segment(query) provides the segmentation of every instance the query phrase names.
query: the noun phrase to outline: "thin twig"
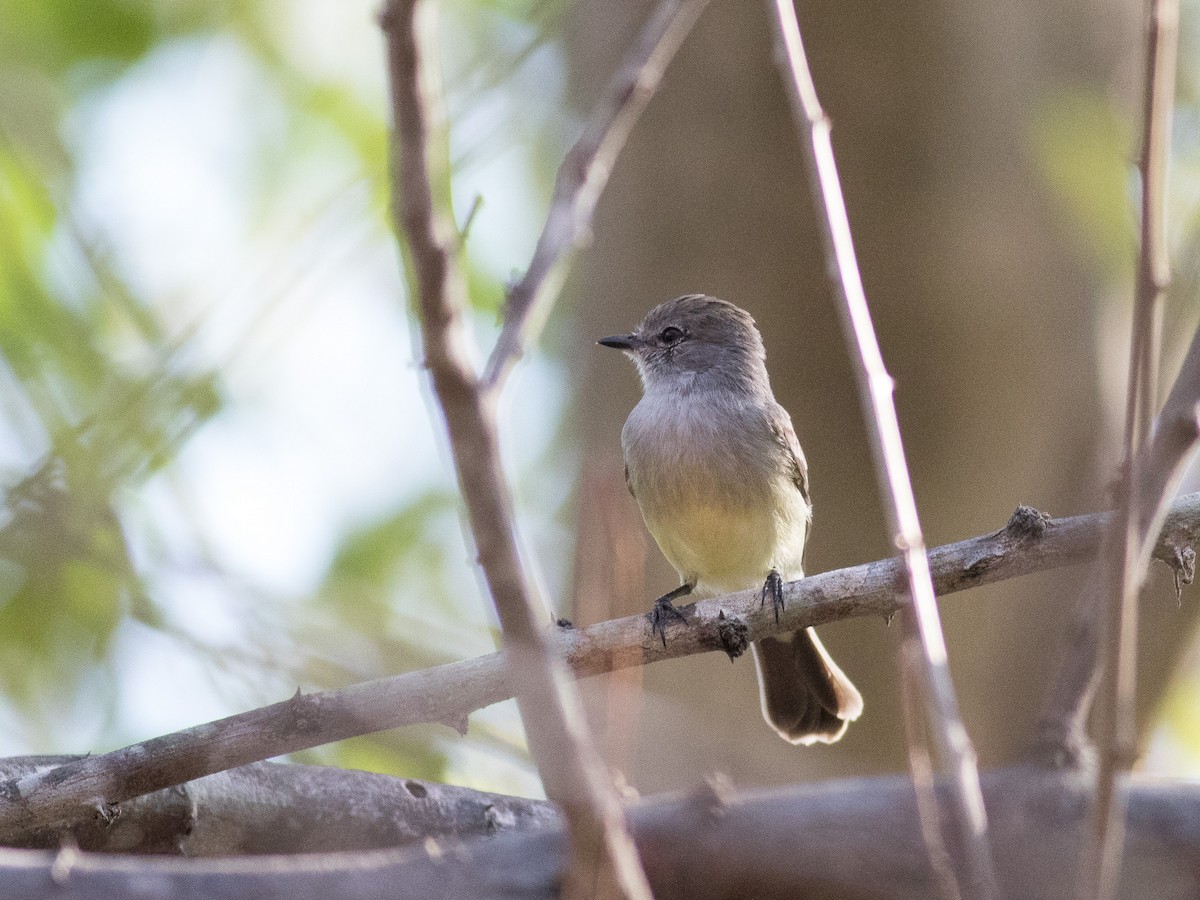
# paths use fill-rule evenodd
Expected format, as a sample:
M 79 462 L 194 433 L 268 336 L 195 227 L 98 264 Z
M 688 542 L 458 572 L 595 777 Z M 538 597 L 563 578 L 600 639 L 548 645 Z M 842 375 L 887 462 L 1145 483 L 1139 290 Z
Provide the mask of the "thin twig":
M 1150 424 L 1156 404 L 1156 386 L 1161 348 L 1163 302 L 1170 275 L 1166 233 L 1166 184 L 1174 92 L 1179 0 L 1148 0 L 1142 147 L 1139 163 L 1142 185 L 1139 258 L 1137 270 L 1126 415 L 1121 539 L 1102 584 L 1107 616 L 1106 688 L 1102 694 L 1102 720 L 1106 723 L 1101 741 L 1096 810 L 1095 857 L 1085 851 L 1082 864 L 1081 897 L 1110 898 L 1115 895 L 1124 840 L 1125 796 L 1118 788 L 1118 774 L 1131 768 L 1135 754 L 1134 722 L 1135 712 L 1138 593 L 1146 573 L 1138 562 L 1148 537 L 1140 527 L 1150 509 L 1157 509 L 1163 498 L 1143 495 L 1143 449 L 1151 439 Z
M 440 122 L 440 95 L 429 88 L 430 64 L 424 57 L 433 40 L 419 38 L 426 8 L 423 0 L 393 0 L 381 19 L 387 40 L 396 154 L 393 191 L 397 222 L 405 234 L 420 321 L 425 359 L 446 426 L 451 450 L 480 563 L 501 624 L 509 679 L 517 688 L 518 705 L 532 753 L 548 797 L 563 810 L 570 839 L 570 863 L 561 892 L 565 898 L 607 897 L 649 900 L 650 892 L 616 792 L 590 738 L 578 693 L 543 634 L 541 616 L 520 561 L 508 487 L 500 459 L 493 404 L 485 402 L 467 348 L 463 278 L 457 270 L 452 231 L 435 204 L 429 157 L 431 123 Z
M 710 0 L 663 0 L 642 30 L 635 45 L 611 81 L 576 143 L 567 153 L 559 169 L 546 221 L 525 274 L 508 292 L 503 327 L 481 379 L 486 391 L 495 390 L 543 323 L 550 303 L 560 288 L 563 257 L 586 237 L 598 201 L 605 188 L 614 164 L 642 112 L 656 92 L 668 64 Z
M 501 652 L 320 693 L 298 694 L 288 700 L 74 762 L 42 775 L 0 783 L 0 842 L 33 827 L 88 818 L 129 798 L 253 762 L 376 731 L 415 724 L 441 723 L 465 733 L 469 713 L 514 697 Z M 763 637 L 855 617 L 890 618 L 905 601 L 894 590 L 902 569 L 898 560 L 891 558 L 809 576 L 784 585 L 785 608 L 776 620 L 772 610 L 764 610 L 757 590 L 719 597 L 681 608 L 690 626 L 675 626 L 666 647 L 652 637 L 646 615 L 632 615 L 582 628 L 563 628 L 557 633 L 558 648 L 574 677 L 580 678 L 705 652 L 735 653 L 739 646 L 728 643 L 731 632 L 740 631 L 740 650 Z M 1094 560 L 1113 514 L 1101 513 L 1051 520 L 1022 507 L 1005 529 L 931 550 L 930 565 L 939 595 Z M 1153 556 L 1170 564 L 1200 541 L 1200 492 L 1177 499 L 1163 525 Z
M 971 898 L 994 898 L 998 893 L 974 751 L 958 711 L 930 572 L 892 395 L 893 383 L 882 359 L 861 280 L 832 147 L 830 123 L 820 104 L 804 51 L 793 0 L 774 0 L 777 57 L 810 167 L 814 199 L 825 240 L 828 263 L 855 369 L 875 461 L 880 493 L 889 512 L 889 525 L 904 562 L 911 605 L 902 612 L 903 644 L 920 643 L 921 674 L 924 705 L 943 766 L 950 776 L 949 802 L 940 816 L 944 841 L 957 865 L 958 894 Z M 916 647 L 902 646 L 899 652 L 916 658 Z M 930 845 L 931 856 L 936 857 L 939 849 Z M 910 667 L 900 665 L 902 678 Z

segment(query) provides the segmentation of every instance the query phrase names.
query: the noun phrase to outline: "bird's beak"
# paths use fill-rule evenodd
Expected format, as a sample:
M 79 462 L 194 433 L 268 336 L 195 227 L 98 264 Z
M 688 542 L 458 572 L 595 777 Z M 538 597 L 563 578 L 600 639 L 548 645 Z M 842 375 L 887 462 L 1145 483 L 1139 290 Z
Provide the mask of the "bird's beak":
M 623 350 L 625 351 L 634 350 L 641 346 L 643 341 L 634 334 L 605 337 L 600 339 L 596 343 L 604 346 Z

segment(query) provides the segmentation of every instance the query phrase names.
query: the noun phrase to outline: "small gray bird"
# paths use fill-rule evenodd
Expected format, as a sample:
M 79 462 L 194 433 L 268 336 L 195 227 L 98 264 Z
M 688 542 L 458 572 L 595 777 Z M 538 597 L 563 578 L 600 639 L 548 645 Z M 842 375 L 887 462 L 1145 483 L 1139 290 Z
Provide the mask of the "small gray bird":
M 651 614 L 652 630 L 664 640 L 667 618 L 686 620 L 671 602 L 686 595 L 699 599 L 760 587 L 764 604 L 770 596 L 777 615 L 783 604 L 782 581 L 802 578 L 804 550 L 811 519 L 807 464 L 788 413 L 775 401 L 769 382 L 762 339 L 750 315 L 731 303 L 701 294 L 688 294 L 658 305 L 631 334 L 603 338 L 597 343 L 624 351 L 635 362 L 643 384 L 643 397 L 630 414 L 622 431 L 627 483 L 658 546 L 680 576 L 680 586 L 657 600 Z M 764 717 L 780 736 L 792 743 L 836 742 L 864 708 L 860 693 L 827 653 L 811 627 L 784 638 L 765 638 L 753 645 Z

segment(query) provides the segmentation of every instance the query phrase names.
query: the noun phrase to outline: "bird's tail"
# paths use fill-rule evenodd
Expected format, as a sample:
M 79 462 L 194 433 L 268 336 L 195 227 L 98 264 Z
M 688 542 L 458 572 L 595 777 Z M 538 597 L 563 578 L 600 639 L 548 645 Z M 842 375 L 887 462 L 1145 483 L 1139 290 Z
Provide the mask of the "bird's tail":
M 752 645 L 759 679 L 761 704 L 764 718 L 781 737 L 793 744 L 833 743 L 841 738 L 850 722 L 858 718 L 863 708 L 863 697 L 826 651 L 813 629 L 807 627 L 785 638 L 766 637 Z

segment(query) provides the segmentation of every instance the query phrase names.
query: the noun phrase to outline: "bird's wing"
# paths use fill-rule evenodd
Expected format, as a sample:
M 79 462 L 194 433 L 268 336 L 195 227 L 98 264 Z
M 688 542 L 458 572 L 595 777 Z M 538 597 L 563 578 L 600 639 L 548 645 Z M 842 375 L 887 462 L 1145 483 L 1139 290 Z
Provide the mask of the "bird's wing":
M 805 531 L 805 544 L 801 554 L 801 566 L 807 569 L 805 561 L 808 539 L 811 535 L 812 505 L 809 489 L 807 461 L 797 437 L 791 419 L 786 410 L 777 404 L 771 419 L 772 431 L 777 441 L 785 452 L 786 464 L 792 481 L 801 495 L 808 510 L 808 525 Z
M 790 417 L 782 407 L 776 405 L 775 413 L 771 418 L 771 427 L 777 441 L 785 451 L 792 481 L 800 492 L 806 504 L 811 507 L 808 478 L 808 468 L 806 459 L 797 437 Z

